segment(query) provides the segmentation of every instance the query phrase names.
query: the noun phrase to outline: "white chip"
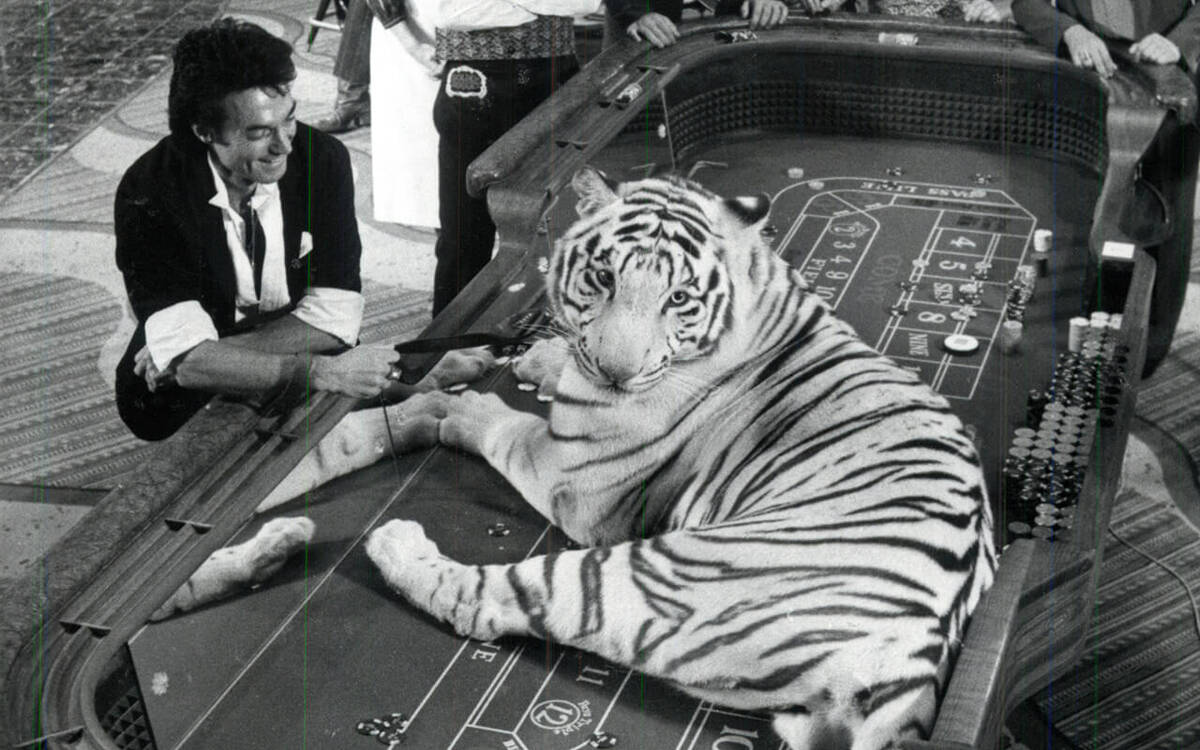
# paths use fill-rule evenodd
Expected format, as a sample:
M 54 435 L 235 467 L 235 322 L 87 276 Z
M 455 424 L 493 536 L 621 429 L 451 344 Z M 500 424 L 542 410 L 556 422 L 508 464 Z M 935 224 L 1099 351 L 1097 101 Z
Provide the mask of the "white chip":
M 534 383 L 528 382 L 519 382 L 517 385 L 518 390 L 528 392 L 536 390 L 538 386 Z
M 1132 261 L 1134 259 L 1135 245 L 1131 243 L 1119 242 L 1110 240 L 1104 242 L 1101 254 L 1102 260 Z
M 803 168 L 797 167 L 789 167 L 787 170 L 787 178 L 795 180 L 803 180 L 805 172 Z
M 1043 253 L 1051 251 L 1053 242 L 1053 235 L 1050 229 L 1037 229 L 1034 233 L 1034 251 Z
M 455 393 L 463 391 L 468 388 L 468 383 L 461 382 L 459 383 L 455 383 L 447 386 L 443 389 L 449 393 Z
M 659 124 L 656 130 L 657 136 L 661 139 L 667 138 L 667 128 L 665 124 Z
M 811 189 L 819 191 L 824 189 L 825 185 L 823 181 L 815 180 L 808 183 Z
M 539 393 L 536 397 L 537 401 L 544 403 L 549 403 L 554 401 L 553 395 L 549 394 Z
M 966 354 L 973 352 L 979 348 L 979 340 L 973 336 L 965 334 L 952 334 L 947 336 L 943 341 L 944 346 L 949 352 Z

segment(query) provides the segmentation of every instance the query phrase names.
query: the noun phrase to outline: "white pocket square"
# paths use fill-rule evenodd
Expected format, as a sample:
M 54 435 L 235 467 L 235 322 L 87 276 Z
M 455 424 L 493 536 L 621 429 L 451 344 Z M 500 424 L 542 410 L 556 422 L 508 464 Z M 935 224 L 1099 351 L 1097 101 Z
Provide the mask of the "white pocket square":
M 300 237 L 299 249 L 299 253 L 298 257 L 304 257 L 313 250 L 313 241 L 311 233 L 303 230 Z

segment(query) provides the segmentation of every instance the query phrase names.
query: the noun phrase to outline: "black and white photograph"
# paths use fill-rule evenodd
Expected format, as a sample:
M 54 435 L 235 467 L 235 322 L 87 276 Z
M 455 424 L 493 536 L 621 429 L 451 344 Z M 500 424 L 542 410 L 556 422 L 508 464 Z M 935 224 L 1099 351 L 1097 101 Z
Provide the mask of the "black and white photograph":
M 1197 750 L 1200 730 L 1200 259 L 1193 258 L 1200 159 L 1200 12 L 1193 0 L 0 0 L 0 516 L 0 750 Z

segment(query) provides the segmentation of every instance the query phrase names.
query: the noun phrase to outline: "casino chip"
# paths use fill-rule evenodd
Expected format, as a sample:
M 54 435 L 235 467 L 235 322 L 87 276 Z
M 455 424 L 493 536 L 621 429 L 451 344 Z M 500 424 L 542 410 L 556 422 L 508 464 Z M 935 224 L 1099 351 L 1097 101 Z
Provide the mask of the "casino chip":
M 952 334 L 947 336 L 943 341 L 943 345 L 948 351 L 958 354 L 968 354 L 977 350 L 979 346 L 979 341 L 975 337 L 965 334 Z

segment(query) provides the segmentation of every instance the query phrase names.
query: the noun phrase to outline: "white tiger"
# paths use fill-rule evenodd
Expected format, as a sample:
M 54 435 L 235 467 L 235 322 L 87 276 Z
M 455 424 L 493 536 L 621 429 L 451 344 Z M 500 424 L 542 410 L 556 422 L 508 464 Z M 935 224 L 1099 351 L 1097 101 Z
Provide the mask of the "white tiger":
M 793 748 L 889 749 L 907 737 L 927 735 L 968 615 L 992 581 L 995 564 L 991 517 L 975 447 L 943 398 L 860 340 L 759 237 L 770 207 L 766 198 L 724 200 L 688 180 L 654 178 L 616 186 L 588 168 L 574 178 L 581 218 L 555 245 L 547 291 L 564 338 L 534 347 L 523 366 L 556 395 L 549 419 L 512 409 L 494 395 L 427 393 L 388 410 L 391 428 L 413 445 L 436 441 L 481 454 L 540 513 L 586 547 L 506 565 L 474 566 L 444 558 L 417 524 L 395 519 L 372 532 L 366 550 L 389 584 L 410 602 L 479 640 L 510 634 L 549 638 L 665 680 L 694 696 L 733 708 L 771 711 L 777 733 Z M 366 464 L 388 432 L 379 414 L 357 413 L 340 426 L 300 468 L 304 486 Z

